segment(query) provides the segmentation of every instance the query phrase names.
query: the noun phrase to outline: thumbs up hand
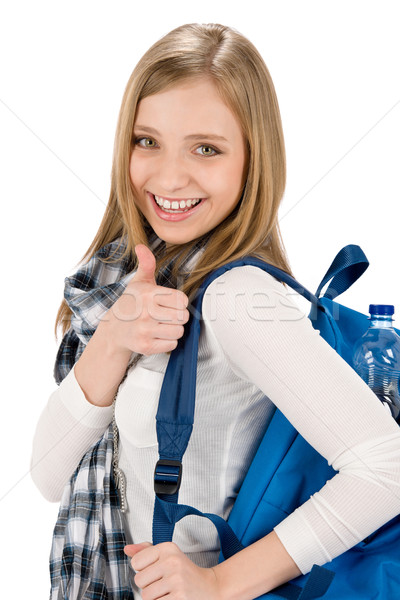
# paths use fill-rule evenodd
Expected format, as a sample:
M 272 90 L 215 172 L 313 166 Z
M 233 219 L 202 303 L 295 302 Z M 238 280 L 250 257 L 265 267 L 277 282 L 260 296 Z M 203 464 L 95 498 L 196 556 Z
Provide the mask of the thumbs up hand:
M 106 314 L 99 326 L 108 328 L 107 337 L 113 352 L 125 354 L 135 352 L 147 355 L 172 351 L 177 345 L 184 332 L 184 324 L 189 320 L 188 298 L 182 291 L 157 285 L 155 279 L 156 260 L 150 249 L 143 245 L 136 245 L 135 250 L 138 260 L 138 269 L 127 286 L 125 291 Z

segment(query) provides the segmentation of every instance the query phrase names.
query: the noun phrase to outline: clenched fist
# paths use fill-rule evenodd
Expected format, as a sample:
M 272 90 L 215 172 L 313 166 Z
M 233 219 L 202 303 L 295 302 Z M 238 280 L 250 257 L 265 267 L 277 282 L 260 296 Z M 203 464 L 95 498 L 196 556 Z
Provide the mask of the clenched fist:
M 107 336 L 112 344 L 114 351 L 120 353 L 134 352 L 147 355 L 172 351 L 177 345 L 184 332 L 184 324 L 189 320 L 188 298 L 182 291 L 157 285 L 155 279 L 156 260 L 150 249 L 143 245 L 139 245 L 134 248 L 138 259 L 138 268 L 134 276 L 127 286 L 125 291 L 106 314 L 98 327 L 107 327 Z

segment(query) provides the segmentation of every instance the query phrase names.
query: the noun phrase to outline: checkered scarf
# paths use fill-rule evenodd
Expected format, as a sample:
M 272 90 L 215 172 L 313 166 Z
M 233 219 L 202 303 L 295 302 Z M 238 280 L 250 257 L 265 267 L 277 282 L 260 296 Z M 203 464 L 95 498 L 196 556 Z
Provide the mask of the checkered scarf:
M 101 440 L 85 454 L 64 490 L 54 531 L 50 559 L 51 589 L 50 600 L 133 600 L 133 574 L 128 558 L 123 551 L 126 542 L 119 498 L 113 477 L 113 429 L 111 423 Z M 62 341 L 57 356 L 54 373 L 57 384 L 63 380 L 81 354 L 103 315 L 122 294 L 133 274 L 131 262 L 126 258 L 122 258 L 125 248 L 123 240 L 119 238 L 98 251 L 91 260 L 65 281 L 65 298 L 72 311 L 71 326 Z M 198 259 L 209 237 L 195 245 L 182 267 L 182 274 L 189 273 L 192 261 Z M 171 279 L 171 265 L 167 265 L 157 277 L 157 284 L 167 287 L 175 287 Z M 149 240 L 152 251 L 157 257 L 165 248 L 165 243 L 154 234 Z M 113 257 L 113 262 L 104 262 L 108 257 Z
M 134 573 L 123 550 L 126 543 L 123 520 L 119 507 L 119 500 L 112 477 L 113 441 L 112 427 L 110 426 L 98 443 L 85 454 L 64 490 L 54 531 L 50 559 L 51 589 L 50 600 L 133 600 Z

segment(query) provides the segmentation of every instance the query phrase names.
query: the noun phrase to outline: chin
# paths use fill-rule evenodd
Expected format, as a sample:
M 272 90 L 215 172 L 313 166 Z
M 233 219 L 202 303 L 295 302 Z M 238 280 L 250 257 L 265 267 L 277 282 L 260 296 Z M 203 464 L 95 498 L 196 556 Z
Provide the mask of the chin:
M 177 245 L 182 245 L 191 242 L 195 238 L 181 238 L 177 239 L 176 237 L 164 236 L 163 237 L 159 236 L 168 246 Z
M 180 245 L 188 243 L 198 238 L 199 236 L 192 235 L 181 232 L 175 234 L 171 231 L 167 232 L 154 230 L 157 236 L 167 244 L 170 245 Z

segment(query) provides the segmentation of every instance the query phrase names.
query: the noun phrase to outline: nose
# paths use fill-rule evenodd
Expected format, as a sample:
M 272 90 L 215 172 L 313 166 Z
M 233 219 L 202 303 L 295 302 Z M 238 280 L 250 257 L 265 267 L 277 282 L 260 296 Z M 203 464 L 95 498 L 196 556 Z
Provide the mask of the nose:
M 158 172 L 157 176 L 159 187 L 166 193 L 173 195 L 173 193 L 181 189 L 187 188 L 191 180 L 191 175 L 187 164 L 184 157 L 180 156 L 178 152 L 169 152 L 171 153 L 166 153 L 161 157 L 157 166 L 158 168 Z

